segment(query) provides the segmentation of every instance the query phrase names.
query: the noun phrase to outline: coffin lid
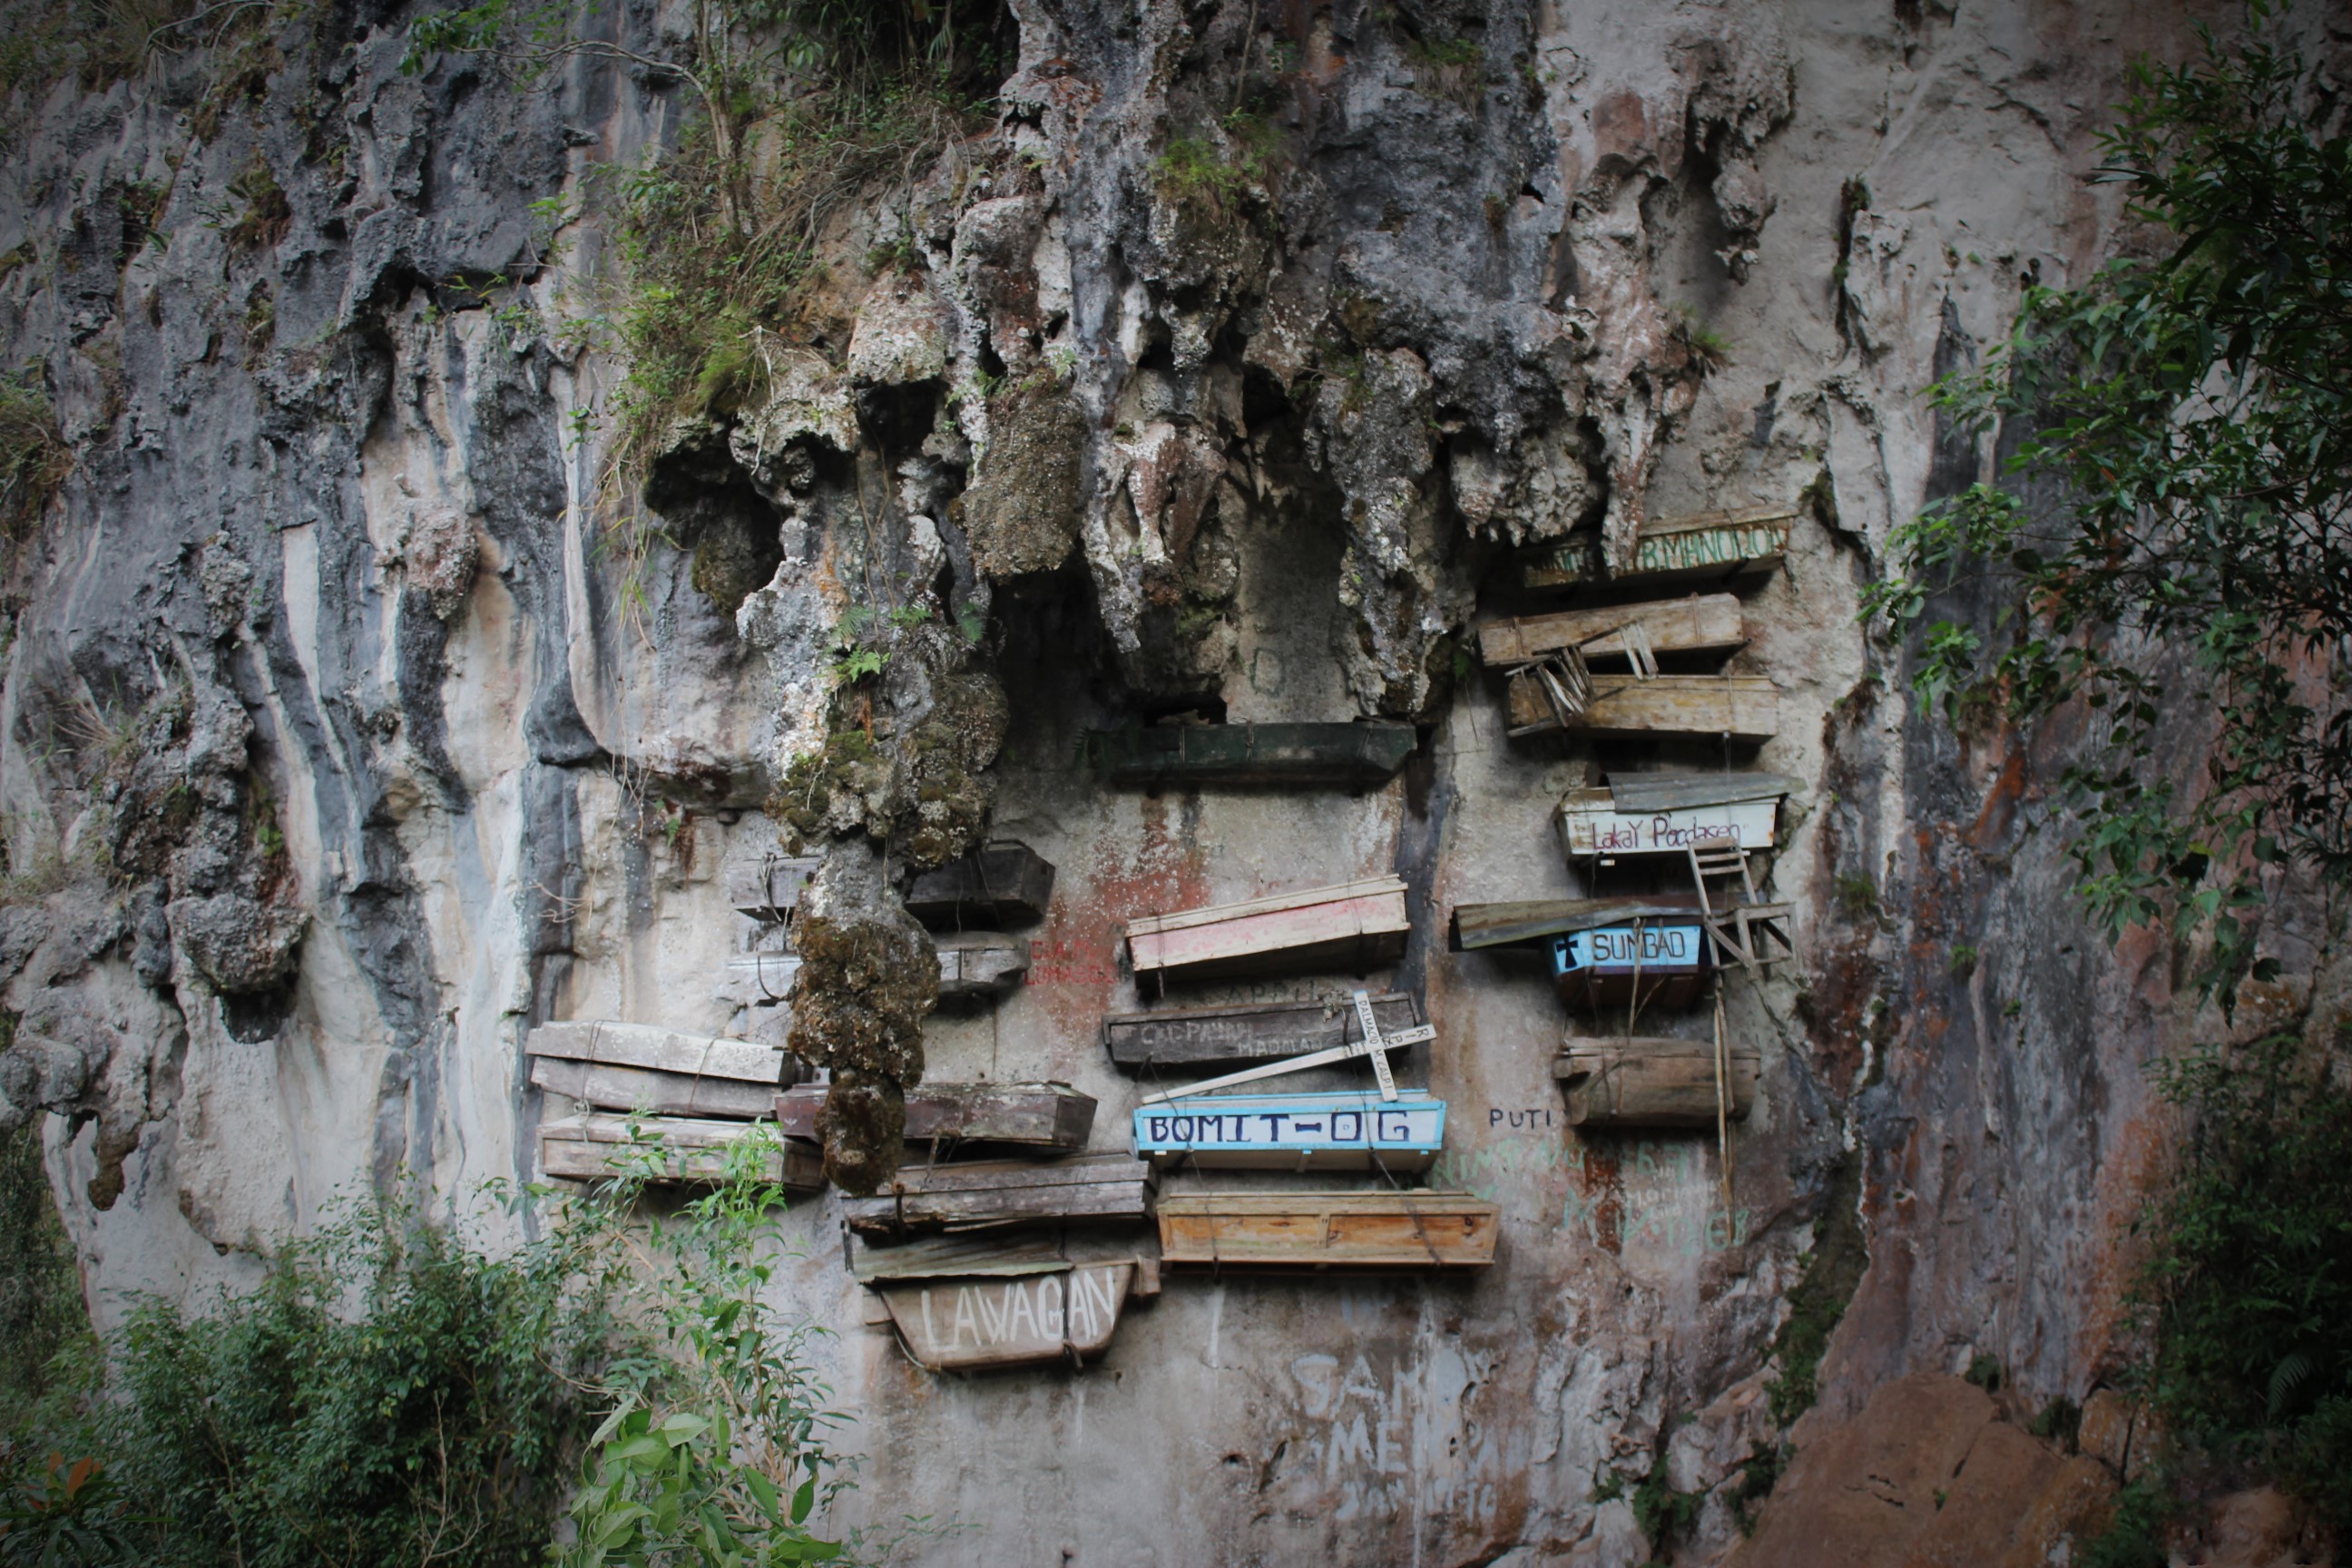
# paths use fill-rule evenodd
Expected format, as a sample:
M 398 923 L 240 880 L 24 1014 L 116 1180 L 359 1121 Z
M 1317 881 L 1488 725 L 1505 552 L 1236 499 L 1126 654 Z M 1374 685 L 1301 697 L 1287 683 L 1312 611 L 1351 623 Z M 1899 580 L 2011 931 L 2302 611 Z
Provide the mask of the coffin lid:
M 1697 917 L 1702 907 L 1696 892 L 1643 896 L 1457 905 L 1454 911 L 1454 946 L 1457 952 L 1536 942 L 1549 937 L 1602 928 L 1638 919 L 1677 918 L 1686 921 Z
M 1269 896 L 1236 903 L 1204 907 L 1164 914 L 1132 917 L 1128 922 L 1129 934 L 1154 934 L 1269 913 L 1392 893 L 1401 895 L 1406 890 L 1401 878 L 1390 876 Z
M 1803 788 L 1801 781 L 1788 775 L 1757 773 L 1637 773 L 1608 774 L 1608 792 L 1614 810 L 1622 813 L 1647 813 L 1784 797 Z

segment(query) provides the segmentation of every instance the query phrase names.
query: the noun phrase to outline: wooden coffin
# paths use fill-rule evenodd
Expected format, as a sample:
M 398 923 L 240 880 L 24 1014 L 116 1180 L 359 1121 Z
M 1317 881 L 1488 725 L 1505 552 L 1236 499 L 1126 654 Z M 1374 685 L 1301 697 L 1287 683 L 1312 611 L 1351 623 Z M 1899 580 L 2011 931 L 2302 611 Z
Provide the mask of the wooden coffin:
M 1699 920 L 1703 910 L 1696 892 L 1614 898 L 1545 900 L 1457 905 L 1453 912 L 1451 946 L 1457 952 L 1519 946 L 1548 946 L 1548 938 L 1640 919 Z
M 1028 943 L 994 931 L 970 931 L 937 936 L 936 941 L 940 968 L 940 994 L 942 999 L 974 999 L 998 996 L 1021 985 L 1030 966 Z
M 1493 1261 L 1499 1221 L 1499 1206 L 1464 1193 L 1419 1191 L 1192 1193 L 1163 1197 L 1158 1206 L 1162 1263 L 1173 1267 L 1291 1269 L 1359 1268 L 1416 1269 L 1486 1266 Z
M 724 978 L 715 994 L 741 1006 L 759 1007 L 777 1005 L 788 998 L 803 963 L 797 955 L 761 952 L 728 960 Z
M 1481 658 L 1489 667 L 1519 665 L 1561 649 L 1578 647 L 1588 664 L 1627 658 L 1629 649 L 1623 626 L 1638 622 L 1653 653 L 1730 653 L 1745 646 L 1747 639 L 1739 600 L 1728 594 L 1713 594 L 1674 600 L 1582 609 L 1485 622 L 1477 629 Z
M 1146 784 L 1322 784 L 1360 787 L 1380 784 L 1392 775 L 1417 744 L 1417 733 L 1411 724 L 1362 722 L 1132 726 L 1088 733 L 1088 754 L 1109 783 Z
M 782 921 L 796 909 L 801 896 L 821 864 L 818 858 L 773 855 L 730 861 L 723 867 L 722 875 L 732 907 L 741 913 L 764 921 Z
M 934 1372 L 968 1372 L 1095 1360 L 1107 1350 L 1139 1268 L 1133 1260 L 1087 1264 L 1062 1261 L 1030 1271 L 877 1286 L 905 1352 L 919 1365 Z
M 1153 1175 L 1148 1163 L 1120 1154 L 1104 1154 L 1045 1163 L 984 1162 L 902 1166 L 892 1183 L 876 1195 L 844 1199 L 845 1220 L 853 1231 L 867 1236 L 886 1236 L 923 1229 L 968 1229 L 1039 1221 L 1099 1224 L 1137 1223 L 1150 1217 Z
M 1613 778 L 1608 787 L 1570 791 L 1563 798 L 1557 815 L 1563 849 L 1571 859 L 1664 854 L 1681 858 L 1689 849 L 1709 840 L 1728 837 L 1743 849 L 1760 852 L 1775 847 L 1780 802 L 1800 784 L 1783 774 L 1732 773 L 1719 775 L 1662 775 L 1654 784 L 1637 782 L 1637 777 Z
M 764 1086 L 770 1092 L 782 1084 L 789 1058 L 781 1047 L 746 1039 L 681 1033 L 659 1026 L 599 1021 L 570 1021 L 544 1023 L 530 1030 L 525 1047 L 530 1056 L 641 1069 L 693 1079 L 715 1079 Z M 754 1115 L 766 1114 L 765 1097 Z
M 1662 735 L 1727 736 L 1742 742 L 1763 742 L 1778 734 L 1777 689 L 1767 677 L 1721 675 L 1659 675 L 1644 680 L 1627 674 L 1593 676 L 1591 702 L 1567 725 L 1560 724 L 1532 674 L 1513 675 L 1507 686 L 1509 732 L 1515 736 L 1549 731 L 1614 739 Z
M 1317 1093 L 1203 1095 L 1145 1106 L 1133 1111 L 1134 1152 L 1157 1165 L 1310 1171 L 1376 1170 L 1405 1174 L 1427 1170 L 1443 1148 L 1446 1103 L 1421 1090 L 1400 1090 L 1395 1100 L 1385 1100 L 1374 1090 Z
M 1714 1046 L 1709 1042 L 1665 1038 L 1569 1038 L 1555 1061 L 1554 1071 L 1565 1092 L 1570 1124 L 1586 1127 L 1717 1127 L 1717 1097 Z M 1760 1055 L 1754 1047 L 1732 1047 L 1729 1052 L 1730 1119 L 1744 1119 L 1752 1104 L 1759 1073 Z
M 538 1057 L 531 1062 L 530 1081 L 539 1087 L 595 1107 L 683 1116 L 756 1119 L 769 1114 L 776 1095 L 772 1085 L 723 1079 L 706 1078 L 562 1058 Z
M 1570 1006 L 1611 1005 L 1636 1002 L 1675 1007 L 1685 1005 L 1696 996 L 1700 981 L 1711 966 L 1712 947 L 1701 924 L 1670 920 L 1638 920 L 1623 924 L 1589 928 L 1549 939 L 1556 994 Z
M 760 1123 L 673 1117 L 632 1117 L 591 1114 L 544 1123 L 540 1129 L 542 1172 L 550 1178 L 591 1179 L 645 1172 L 658 1181 L 689 1184 L 712 1184 L 723 1174 L 730 1146 Z M 777 1138 L 760 1164 L 759 1176 L 795 1191 L 815 1191 L 824 1184 L 821 1152 L 811 1146 Z
M 1062 1083 L 1010 1084 L 927 1082 L 906 1092 L 906 1137 L 909 1142 L 930 1142 L 1011 1144 L 1065 1151 L 1084 1148 L 1097 1107 L 1095 1100 Z M 801 1087 L 772 1097 L 774 1119 L 787 1136 L 815 1140 L 817 1116 L 828 1091 L 824 1085 Z
M 963 924 L 997 925 L 1034 922 L 1044 918 L 1050 901 L 1055 868 L 1022 842 L 1008 840 L 996 842 L 956 862 L 916 876 L 904 902 L 909 912 L 925 923 L 960 930 Z
M 1201 976 L 1328 967 L 1364 970 L 1401 956 L 1409 931 L 1402 879 L 1386 877 L 1163 915 L 1138 917 L 1128 922 L 1128 942 L 1135 973 Z
M 1789 508 L 1763 507 L 1698 514 L 1648 522 L 1641 529 L 1632 568 L 1617 574 L 1607 572 L 1598 532 L 1584 533 L 1524 558 L 1523 583 L 1531 589 L 1591 586 L 1601 583 L 1651 585 L 1726 579 L 1777 567 L 1785 553 L 1795 512 Z
M 1274 1003 L 1225 1007 L 1187 1008 L 1106 1016 L 1101 1024 L 1102 1041 L 1113 1063 L 1128 1072 L 1208 1070 L 1334 1048 L 1361 1038 L 1354 1009 L 1345 999 L 1325 1002 Z M 1372 998 L 1376 1021 L 1384 1035 L 1417 1027 L 1423 1019 L 1417 996 L 1391 992 Z

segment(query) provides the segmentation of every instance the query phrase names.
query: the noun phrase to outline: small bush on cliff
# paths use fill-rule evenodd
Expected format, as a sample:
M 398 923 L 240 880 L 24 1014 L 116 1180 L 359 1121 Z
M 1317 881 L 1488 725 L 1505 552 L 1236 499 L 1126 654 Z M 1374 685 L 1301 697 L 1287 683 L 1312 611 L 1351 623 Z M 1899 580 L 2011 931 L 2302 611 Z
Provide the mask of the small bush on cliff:
M 72 456 L 37 372 L 29 371 L 0 375 L 0 535 L 16 542 L 28 537 L 72 466 Z

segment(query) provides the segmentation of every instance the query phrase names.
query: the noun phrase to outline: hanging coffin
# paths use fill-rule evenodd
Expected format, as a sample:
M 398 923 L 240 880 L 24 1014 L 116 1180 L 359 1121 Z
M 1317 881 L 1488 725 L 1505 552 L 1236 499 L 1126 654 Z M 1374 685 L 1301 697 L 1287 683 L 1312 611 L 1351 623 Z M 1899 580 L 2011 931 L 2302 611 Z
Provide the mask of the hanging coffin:
M 677 1117 L 586 1115 L 544 1123 L 540 1130 L 542 1173 L 550 1178 L 594 1179 L 631 1173 L 670 1184 L 710 1184 L 723 1179 L 734 1144 L 760 1123 Z M 813 1147 L 777 1137 L 757 1163 L 756 1177 L 797 1191 L 815 1191 L 824 1185 L 821 1154 Z
M 1739 600 L 1728 594 L 1714 594 L 1673 600 L 1578 610 L 1485 622 L 1477 629 L 1482 661 L 1491 667 L 1515 667 L 1568 648 L 1575 648 L 1590 663 L 1634 659 L 1644 646 L 1651 654 L 1727 654 L 1744 647 L 1747 640 Z
M 1134 1152 L 1157 1165 L 1311 1171 L 1378 1170 L 1407 1174 L 1426 1170 L 1443 1148 L 1446 1103 L 1419 1090 L 1398 1090 L 1392 1100 L 1370 1091 L 1185 1097 L 1140 1108 L 1133 1112 Z
M 1195 977 L 1318 968 L 1366 969 L 1401 957 L 1409 931 L 1402 879 L 1390 876 L 1165 915 L 1138 917 L 1128 923 L 1128 943 L 1136 976 Z
M 1680 1008 L 1692 1001 L 1709 965 L 1709 946 L 1703 928 L 1696 923 L 1638 920 L 1629 923 L 1580 931 L 1550 938 L 1549 947 L 1556 993 L 1570 1006 L 1612 1005 L 1634 1003 Z
M 1777 567 L 1785 553 L 1795 515 L 1791 508 L 1762 507 L 1706 513 L 1647 522 L 1641 527 L 1632 566 L 1620 574 L 1608 572 L 1598 533 L 1586 533 L 1524 558 L 1523 581 L 1529 589 L 1568 588 L 1622 584 L 1652 586 L 1728 579 Z
M 722 871 L 731 905 L 740 912 L 762 921 L 782 921 L 796 909 L 803 892 L 821 864 L 816 858 L 772 855 L 730 861 Z
M 1094 1121 L 1097 1101 L 1064 1083 L 1008 1084 L 929 1082 L 905 1091 L 906 1139 L 910 1142 L 1013 1144 L 1058 1152 L 1083 1149 Z M 815 1141 L 817 1117 L 828 1091 L 824 1086 L 812 1084 L 772 1096 L 775 1119 L 787 1136 Z
M 1549 938 L 1636 920 L 1698 921 L 1705 913 L 1700 897 L 1694 892 L 1628 897 L 1457 905 L 1452 914 L 1452 946 L 1456 952 L 1548 945 Z
M 1393 774 L 1417 745 L 1417 732 L 1412 725 L 1383 722 L 1171 724 L 1088 732 L 1087 752 L 1109 783 L 1137 784 L 1320 784 L 1361 787 L 1381 784 Z
M 1552 731 L 1602 738 L 1638 738 L 1661 735 L 1725 736 L 1758 743 L 1778 734 L 1777 689 L 1767 677 L 1723 675 L 1596 675 L 1590 678 L 1591 692 L 1580 711 L 1565 715 L 1545 693 L 1538 671 L 1515 673 L 1507 686 L 1509 734 L 1516 736 Z
M 793 1063 L 782 1048 L 752 1040 L 683 1034 L 655 1026 L 607 1022 L 559 1022 L 541 1025 L 530 1030 L 525 1048 L 532 1058 L 530 1080 L 541 1087 L 594 1106 L 678 1115 L 756 1118 L 768 1115 L 776 1091 Z
M 942 999 L 976 999 L 996 997 L 1017 988 L 1025 979 L 1029 965 L 1028 942 L 991 931 L 969 931 L 935 937 L 940 968 L 940 994 Z
M 1138 1223 L 1150 1217 L 1153 1175 L 1148 1164 L 1123 1155 L 1078 1156 L 1051 1163 L 983 1162 L 901 1166 L 893 1181 L 876 1195 L 844 1198 L 844 1215 L 849 1227 L 861 1235 L 883 1237 L 926 1229 L 968 1229 L 1034 1221 L 1104 1224 Z
M 1571 791 L 1564 796 L 1558 814 L 1563 847 L 1570 859 L 1658 854 L 1679 856 L 1706 842 L 1726 838 L 1751 853 L 1774 847 L 1780 802 L 1801 786 L 1797 779 L 1771 773 L 1703 774 L 1613 775 L 1607 787 Z
M 1556 1059 L 1553 1072 L 1564 1089 L 1570 1124 L 1595 1128 L 1717 1128 L 1718 1110 L 1717 1070 L 1712 1043 L 1664 1038 L 1569 1038 Z M 1760 1056 L 1755 1048 L 1734 1047 L 1727 1051 L 1729 1070 L 1723 1079 L 1728 1120 L 1744 1120 L 1751 1107 L 1759 1074 Z
M 877 1291 L 909 1360 L 933 1372 L 971 1372 L 1097 1360 L 1107 1351 L 1123 1308 L 1139 1276 L 1136 1260 L 1081 1264 L 1055 1258 L 1041 1261 L 1024 1270 L 877 1285 Z
M 1188 1194 L 1162 1198 L 1158 1209 L 1163 1265 L 1241 1269 L 1318 1270 L 1330 1268 L 1415 1269 L 1485 1267 L 1494 1259 L 1499 1216 L 1498 1205 L 1463 1193 L 1420 1191 Z
M 1325 1050 L 1361 1038 L 1354 1009 L 1343 1001 L 1259 1004 L 1230 1007 L 1173 1009 L 1105 1016 L 1100 1026 L 1104 1045 L 1115 1066 L 1131 1072 L 1207 1070 Z M 1389 993 L 1371 998 L 1375 1015 L 1383 1034 L 1412 1029 L 1422 1022 L 1418 999 L 1409 994 Z
M 1049 905 L 1055 868 L 1021 841 L 1006 840 L 994 843 L 960 860 L 916 876 L 904 901 L 908 911 L 925 923 L 959 930 L 963 924 L 999 925 L 1034 922 L 1043 918 Z

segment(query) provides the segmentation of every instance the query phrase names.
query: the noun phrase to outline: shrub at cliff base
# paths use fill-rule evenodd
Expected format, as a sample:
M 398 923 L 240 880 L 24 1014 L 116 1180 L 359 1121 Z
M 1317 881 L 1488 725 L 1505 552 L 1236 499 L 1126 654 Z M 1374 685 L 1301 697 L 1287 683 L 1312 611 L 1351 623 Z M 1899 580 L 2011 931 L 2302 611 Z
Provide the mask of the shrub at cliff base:
M 138 1304 L 90 1376 L 14 1421 L 0 1508 L 0 1563 L 259 1568 L 558 1564 L 572 1568 L 815 1562 L 838 1555 L 806 1522 L 845 1483 L 823 1438 L 832 1418 L 801 1357 L 801 1334 L 778 1324 L 758 1300 L 774 1248 L 758 1234 L 779 1194 L 747 1160 L 714 1194 L 663 1215 L 634 1178 L 557 1211 L 546 1237 L 497 1257 L 401 1206 L 354 1205 L 315 1233 L 283 1244 L 257 1286 L 190 1309 L 157 1299 Z

